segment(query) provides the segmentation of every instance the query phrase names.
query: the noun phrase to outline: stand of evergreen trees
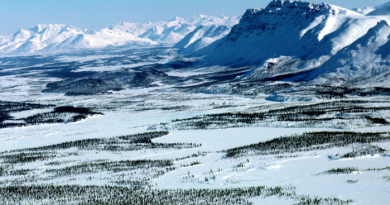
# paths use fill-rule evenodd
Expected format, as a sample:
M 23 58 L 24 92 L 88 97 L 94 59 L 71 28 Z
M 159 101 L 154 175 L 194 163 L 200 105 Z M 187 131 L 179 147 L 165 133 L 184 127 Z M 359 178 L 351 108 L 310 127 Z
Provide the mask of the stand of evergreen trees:
M 259 155 L 287 153 L 324 149 L 328 149 L 334 147 L 341 147 L 356 143 L 363 144 L 371 143 L 376 142 L 381 142 L 390 141 L 390 134 L 386 132 L 367 133 L 353 132 L 312 132 L 310 133 L 304 133 L 300 135 L 295 134 L 291 136 L 275 138 L 275 139 L 267 141 L 240 147 L 233 148 L 225 151 L 226 153 L 225 157 L 229 158 L 232 157 L 237 157 L 246 156 L 249 152 L 253 152 Z
M 63 106 L 55 107 L 55 105 L 46 105 L 30 103 L 18 102 L 14 102 L 0 101 L 0 128 L 15 127 L 40 124 L 48 124 L 70 122 L 76 122 L 85 119 L 89 116 L 101 114 L 102 115 L 103 113 L 93 111 L 89 108 L 68 106 Z M 49 108 L 53 108 L 54 106 L 54 110 L 50 112 L 41 113 L 30 116 L 24 118 L 16 119 L 9 114 L 12 112 L 17 112 L 30 110 L 37 109 Z M 6 122 L 6 120 L 17 120 L 17 122 Z M 69 114 L 72 115 L 70 119 L 66 119 Z
M 190 118 L 173 120 L 174 127 L 178 129 L 217 129 L 233 127 L 246 127 L 246 126 L 262 122 L 273 122 L 280 121 L 297 122 L 318 123 L 335 120 L 366 120 L 373 124 L 377 124 L 386 125 L 390 124 L 385 119 L 371 116 L 367 113 L 372 113 L 380 111 L 390 111 L 390 106 L 373 107 L 369 106 L 370 101 L 363 101 L 355 100 L 353 101 L 339 101 L 325 102 L 306 105 L 294 105 L 283 108 L 251 113 L 239 112 L 233 112 L 214 114 L 209 114 Z M 338 115 L 345 113 L 354 113 L 354 115 L 350 115 L 346 117 Z
M 57 186 L 53 185 L 33 185 L 29 186 L 14 186 L 0 187 L 0 200 L 4 204 L 36 203 L 59 204 L 115 204 L 208 204 L 252 204 L 248 199 L 255 197 L 267 197 L 271 196 L 288 197 L 298 200 L 298 204 L 348 204 L 353 200 L 342 200 L 338 198 L 322 198 L 316 197 L 312 198 L 308 196 L 296 196 L 294 187 L 267 187 L 263 186 L 242 188 L 210 189 L 144 189 L 130 188 L 118 186 L 92 186 L 70 185 Z

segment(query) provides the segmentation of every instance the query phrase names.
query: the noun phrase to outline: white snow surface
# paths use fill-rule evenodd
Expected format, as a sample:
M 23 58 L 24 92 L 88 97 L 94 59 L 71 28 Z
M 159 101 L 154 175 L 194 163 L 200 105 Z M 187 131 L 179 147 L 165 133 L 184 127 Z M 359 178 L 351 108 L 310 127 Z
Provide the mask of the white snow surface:
M 80 29 L 69 25 L 55 24 L 44 25 L 43 23 L 26 30 L 21 29 L 17 32 L 9 40 L 2 40 L 0 47 L 0 54 L 27 54 L 37 52 L 49 52 L 68 51 L 84 49 L 90 49 L 103 48 L 109 46 L 136 45 L 148 46 L 158 44 L 148 39 L 141 39 L 129 33 L 123 32 L 118 29 L 102 29 L 94 31 L 88 31 L 85 29 Z
M 371 12 L 375 10 L 375 8 L 373 7 L 366 7 L 362 9 L 360 8 L 355 8 L 351 9 L 351 10 L 361 14 L 364 15 L 366 15 Z
M 217 26 L 213 24 L 214 25 L 208 25 L 204 26 L 202 25 L 198 27 L 193 31 L 187 35 L 180 41 L 176 44 L 175 43 L 174 48 L 178 48 L 179 49 L 181 53 L 191 53 L 207 46 L 215 41 L 220 39 L 227 35 L 230 32 L 231 28 L 225 25 Z
M 139 37 L 149 39 L 154 41 L 160 44 L 173 45 L 181 40 L 188 34 L 194 31 L 197 27 L 202 26 L 206 27 L 217 26 L 225 26 L 229 28 L 238 23 L 241 16 L 236 16 L 232 17 L 222 16 L 218 17 L 203 15 L 196 15 L 188 19 L 184 19 L 179 17 L 176 17 L 171 20 L 167 22 L 160 21 L 154 23 L 150 22 L 144 23 L 134 23 L 122 22 L 118 24 L 112 26 L 109 28 L 116 28 L 122 31 L 127 32 Z
M 263 62 L 267 59 L 282 56 L 302 57 L 310 54 L 309 59 L 333 54 L 343 47 L 351 43 L 366 32 L 371 27 L 363 26 L 355 28 L 353 33 L 346 25 L 351 21 L 362 18 L 363 16 L 353 11 L 324 3 L 319 4 L 297 1 L 282 1 L 272 1 L 266 8 L 258 9 L 248 9 L 241 19 L 239 24 L 236 25 L 227 36 L 205 48 L 200 50 L 194 54 L 199 56 L 208 55 L 205 59 L 215 63 L 226 64 L 245 64 L 249 63 L 254 64 Z M 332 39 L 343 38 L 343 41 L 332 42 Z M 333 38 L 323 38 L 326 36 L 330 36 L 336 34 Z
M 34 75 L 44 71 L 35 69 L 29 73 L 7 75 L 6 72 L 47 64 L 22 67 L 14 66 L 3 69 L 0 78 L 0 100 L 100 108 L 105 115 L 96 115 L 75 123 L 44 124 L 0 129 L 0 152 L 37 147 L 92 138 L 105 138 L 149 132 L 155 129 L 169 130 L 168 135 L 153 139 L 154 143 L 196 143 L 202 145 L 195 148 L 144 149 L 128 151 L 81 150 L 74 148 L 59 150 L 58 154 L 79 153 L 74 155 L 15 165 L 14 169 L 35 169 L 27 176 L 1 176 L 0 181 L 12 186 L 12 180 L 51 176 L 45 170 L 76 165 L 95 160 L 108 160 L 113 161 L 147 159 L 153 160 L 173 159 L 175 169 L 151 180 L 152 189 L 177 188 L 219 188 L 262 186 L 295 186 L 297 196 L 328 197 L 353 200 L 352 204 L 389 204 L 390 169 L 336 174 L 323 173 L 333 168 L 356 167 L 363 170 L 390 166 L 390 145 L 388 141 L 372 143 L 386 150 L 385 154 L 373 154 L 343 159 L 331 159 L 332 156 L 348 153 L 356 149 L 356 145 L 290 153 L 262 155 L 251 155 L 235 158 L 224 158 L 226 149 L 267 141 L 282 136 L 320 131 L 390 132 L 390 125 L 367 124 L 366 119 L 348 120 L 351 113 L 339 114 L 343 119 L 311 123 L 288 121 L 267 121 L 245 127 L 179 130 L 174 127 L 173 120 L 191 118 L 208 114 L 258 112 L 323 102 L 336 102 L 340 100 L 324 100 L 309 96 L 278 94 L 268 95 L 261 93 L 255 97 L 215 94 L 200 94 L 163 91 L 175 85 L 165 85 L 160 81 L 155 82 L 159 87 L 126 89 L 98 95 L 78 96 L 66 96 L 62 94 L 41 92 L 47 84 L 61 79 Z M 187 20 L 177 17 L 169 22 L 138 24 L 122 23 L 111 28 L 93 32 L 62 25 L 39 25 L 28 30 L 21 30 L 11 38 L 0 36 L 0 49 L 12 53 L 64 49 L 98 48 L 103 45 L 108 46 L 122 45 L 131 42 L 154 45 L 153 38 L 160 42 L 174 42 L 188 34 L 178 45 L 181 49 L 194 48 L 195 54 L 200 55 L 207 51 L 213 51 L 206 59 L 213 59 L 219 64 L 245 63 L 252 62 L 259 66 L 236 79 L 259 79 L 300 71 L 312 71 L 305 77 L 315 83 L 346 79 L 350 81 L 357 78 L 375 80 L 376 85 L 388 86 L 390 81 L 387 76 L 390 63 L 390 29 L 388 16 L 366 16 L 333 5 L 283 0 L 274 0 L 266 8 L 248 10 L 238 25 L 234 26 L 225 38 L 223 32 L 219 33 L 215 31 L 223 25 L 230 29 L 228 17 L 210 18 L 201 15 Z M 83 56 L 77 55 L 59 56 L 56 60 L 62 63 L 70 62 L 84 64 L 74 71 L 110 71 L 155 63 L 154 59 L 125 65 L 117 64 L 103 65 L 110 58 L 125 56 L 117 53 L 115 55 L 101 54 Z M 27 183 L 94 185 L 113 185 L 112 180 L 122 179 L 120 175 L 112 172 L 99 172 L 68 177 L 62 176 L 44 181 Z M 166 73 L 171 76 L 188 77 L 229 69 L 222 66 L 211 66 L 192 70 L 173 70 Z M 248 199 L 256 204 L 293 204 L 299 202 L 291 198 L 273 196 Z M 373 100 L 367 106 L 389 107 L 389 96 L 345 97 L 345 100 Z M 53 108 L 45 108 L 9 113 L 15 119 L 4 121 L 8 123 L 23 122 L 19 119 L 40 113 L 51 112 Z M 147 169 L 121 173 L 122 177 L 147 178 L 152 175 Z M 390 112 L 380 110 L 367 114 L 390 121 Z M 55 161 L 66 164 L 50 166 L 46 163 Z M 11 64 L 3 57 L 0 65 L 5 66 Z M 201 152 L 205 155 L 180 159 Z M 160 58 L 160 62 L 168 61 L 172 56 Z M 182 110 L 166 109 L 170 107 L 186 107 Z M 207 31 L 215 32 L 215 37 L 208 37 Z M 274 85 L 284 83 L 295 83 L 275 80 Z M 200 163 L 194 166 L 184 166 L 196 161 Z M 129 61 L 139 56 L 127 56 Z M 200 48 L 210 42 L 208 47 Z M 94 65 L 87 65 L 90 60 Z
M 344 78 L 347 80 L 351 80 L 358 77 L 367 79 L 372 78 L 383 80 L 385 74 L 389 72 L 388 67 L 390 64 L 389 52 L 390 46 L 390 29 L 388 21 L 382 20 L 377 25 L 372 28 L 363 36 L 350 45 L 347 46 L 341 50 L 335 55 L 330 58 L 327 62 L 323 64 L 321 68 L 310 76 L 309 78 L 317 77 L 320 72 L 322 77 L 333 77 Z
M 271 155 L 260 155 L 229 159 L 223 158 L 225 153 L 220 151 L 240 146 L 267 141 L 282 136 L 317 131 L 342 131 L 330 123 L 330 127 L 317 128 L 311 127 L 291 128 L 282 124 L 278 127 L 271 124 L 260 126 L 205 130 L 169 130 L 169 134 L 152 140 L 157 143 L 195 143 L 203 145 L 195 148 L 171 149 L 145 149 L 130 151 L 116 152 L 93 150 L 79 150 L 75 148 L 57 151 L 65 157 L 15 165 L 15 169 L 35 169 L 29 176 L 6 176 L 1 178 L 2 182 L 14 179 L 22 179 L 33 176 L 42 177 L 50 176 L 45 170 L 76 165 L 95 160 L 108 160 L 113 161 L 147 159 L 153 160 L 162 159 L 174 159 L 189 156 L 199 152 L 207 152 L 205 156 L 192 157 L 175 161 L 173 165 L 176 169 L 150 181 L 154 189 L 175 188 L 195 188 L 220 189 L 234 187 L 265 186 L 296 186 L 296 194 L 324 197 L 332 197 L 354 200 L 353 204 L 386 204 L 389 200 L 389 182 L 383 177 L 390 175 L 388 170 L 335 175 L 323 174 L 326 170 L 341 167 L 357 167 L 361 169 L 389 167 L 389 157 L 385 155 L 371 155 L 342 160 L 329 159 L 330 156 L 352 152 L 353 146 L 339 147 L 322 150 Z M 268 96 L 253 98 L 230 95 L 178 93 L 156 91 L 160 88 L 136 89 L 128 89 L 100 95 L 80 96 L 66 96 L 54 93 L 42 93 L 41 89 L 49 82 L 57 79 L 42 78 L 38 79 L 31 75 L 22 76 L 12 75 L 8 76 L 0 76 L 0 99 L 7 101 L 22 101 L 52 104 L 93 107 L 98 106 L 107 107 L 122 102 L 122 107 L 102 111 L 105 115 L 99 115 L 74 123 L 59 123 L 0 129 L 0 151 L 37 147 L 90 138 L 109 138 L 117 136 L 149 132 L 151 127 L 176 120 L 208 114 L 249 111 L 258 112 L 262 110 L 261 106 L 266 106 L 266 109 L 281 108 L 291 105 L 301 105 L 313 103 L 312 101 L 295 101 L 296 96 L 291 96 L 291 100 L 267 100 Z M 95 173 L 61 177 L 38 182 L 47 184 L 110 185 L 121 173 L 99 172 Z M 296 200 L 284 197 L 249 198 L 255 204 L 295 204 Z M 17 122 L 17 119 L 40 113 L 50 112 L 52 109 L 36 109 L 10 114 L 16 119 L 8 122 Z M 390 131 L 390 126 L 379 127 L 343 128 L 345 131 L 367 132 Z M 61 57 L 62 62 L 73 62 L 78 60 L 84 63 L 92 60 L 109 58 L 109 55 L 97 55 L 84 58 Z M 148 170 L 138 170 L 136 175 L 133 171 L 124 173 L 126 177 L 150 177 Z M 170 106 L 191 106 L 189 110 L 180 111 L 155 109 Z M 187 76 L 195 75 L 195 73 L 171 71 L 170 75 Z M 390 150 L 390 142 L 375 143 L 385 149 Z M 50 166 L 46 163 L 58 161 L 66 164 Z M 217 105 L 235 105 L 227 108 L 215 109 Z M 201 163 L 197 165 L 182 167 L 196 161 Z M 390 103 L 379 103 L 375 106 L 388 106 Z M 389 115 L 380 111 L 384 118 L 389 119 Z M 385 96 L 374 100 L 389 100 Z M 294 122 L 288 122 L 292 127 L 299 124 Z M 139 111 L 134 111 L 138 108 L 152 108 Z M 32 83 L 37 80 L 44 81 L 40 84 Z M 65 154 L 79 152 L 78 156 Z M 349 184 L 347 180 L 357 181 Z M 239 163 L 245 166 L 238 167 Z M 206 176 L 209 180 L 205 181 Z
M 304 78 L 310 80 L 317 78 L 328 78 L 337 76 L 343 81 L 366 78 L 371 75 L 376 77 L 385 76 L 388 72 L 388 49 L 386 32 L 390 19 L 390 15 L 369 15 L 365 16 L 351 10 L 324 3 L 318 4 L 308 2 L 285 0 L 287 1 L 274 0 L 266 8 L 256 9 L 248 9 L 237 25 L 232 28 L 229 34 L 205 47 L 196 51 L 189 56 L 194 57 L 203 57 L 203 65 L 226 65 L 231 66 L 254 65 L 259 66 L 237 79 L 265 79 L 283 75 L 288 75 L 303 72 L 302 76 L 297 75 L 291 80 Z M 194 40 L 186 37 L 187 41 L 177 46 L 184 48 Z M 309 77 L 304 73 L 310 71 Z M 385 8 L 387 4 L 377 8 Z M 323 73 L 333 73 L 328 75 Z M 381 80 L 385 82 L 386 78 Z M 326 80 L 321 82 L 330 82 Z
M 389 2 L 379 5 L 373 8 L 373 10 L 367 14 L 365 15 L 372 16 L 385 15 L 389 15 L 390 13 L 390 0 Z
M 21 29 L 12 36 L 0 36 L 0 54 L 27 54 L 37 52 L 56 52 L 71 51 L 83 49 L 90 49 L 103 48 L 109 46 L 122 46 L 126 45 L 135 46 L 148 46 L 160 44 L 163 45 L 173 45 L 184 38 L 188 34 L 200 26 L 226 26 L 229 28 L 238 23 L 240 16 L 230 17 L 223 16 L 217 17 L 202 15 L 198 15 L 187 19 L 176 17 L 167 22 L 160 21 L 158 22 L 137 23 L 121 22 L 108 28 L 92 31 L 76 28 L 70 25 L 52 24 L 46 25 L 40 24 L 27 30 Z

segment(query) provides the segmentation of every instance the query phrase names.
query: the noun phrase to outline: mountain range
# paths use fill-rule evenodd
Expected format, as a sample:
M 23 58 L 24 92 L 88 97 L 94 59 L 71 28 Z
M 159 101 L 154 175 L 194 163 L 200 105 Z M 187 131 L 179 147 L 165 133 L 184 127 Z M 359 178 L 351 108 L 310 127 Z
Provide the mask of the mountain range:
M 33 53 L 38 51 L 43 52 L 55 52 L 69 50 L 89 49 L 106 47 L 107 46 L 116 46 L 128 44 L 135 44 L 145 46 L 156 44 L 158 44 L 148 39 L 142 39 L 134 36 L 134 35 L 123 32 L 117 29 L 103 29 L 95 31 L 88 31 L 85 29 L 81 29 L 70 26 L 58 24 L 51 24 L 49 25 L 38 25 L 26 30 L 22 29 L 17 32 L 11 37 L 5 40 L 0 46 L 0 53 L 23 54 Z
M 200 26 L 218 26 L 222 25 L 230 28 L 232 26 L 238 23 L 240 17 L 228 17 L 224 16 L 218 17 L 201 15 L 195 16 L 188 19 L 177 17 L 168 22 L 164 22 L 132 23 L 124 22 L 102 29 L 94 31 L 89 31 L 85 29 L 76 28 L 69 25 L 54 24 L 46 25 L 41 24 L 33 27 L 27 30 L 22 29 L 18 31 L 12 36 L 0 36 L 0 54 L 27 54 L 37 52 L 49 52 L 70 51 L 82 49 L 87 49 L 102 48 L 108 46 L 117 46 L 128 45 L 139 46 L 166 45 L 171 46 L 184 38 L 188 34 Z
M 187 58 L 197 58 L 195 66 L 225 66 L 232 67 L 253 66 L 253 69 L 235 79 L 260 81 L 273 80 L 298 81 L 303 80 L 323 84 L 353 84 L 357 85 L 363 81 L 375 82 L 375 86 L 387 84 L 390 73 L 387 68 L 390 64 L 390 33 L 389 29 L 390 15 L 390 2 L 375 7 L 362 9 L 348 9 L 324 3 L 319 4 L 301 1 L 283 0 L 272 0 L 266 8 L 248 9 L 243 16 L 231 17 L 216 17 L 201 15 L 186 19 L 176 17 L 168 22 L 129 23 L 123 22 L 101 30 L 91 31 L 64 25 L 38 25 L 26 30 L 20 30 L 12 36 L 0 36 L 0 54 L 10 54 L 62 51 L 99 48 L 110 46 L 128 45 L 139 46 L 167 45 L 177 49 L 179 54 L 183 55 Z
M 223 16 L 217 17 L 202 15 L 198 15 L 192 17 L 188 19 L 184 19 L 179 17 L 174 18 L 168 22 L 164 22 L 162 21 L 154 23 L 150 22 L 141 24 L 142 23 L 120 23 L 116 25 L 111 26 L 110 28 L 116 28 L 123 31 L 130 33 L 141 38 L 146 38 L 154 41 L 160 44 L 165 44 L 172 45 L 183 39 L 187 35 L 193 31 L 200 26 L 218 26 L 222 25 L 226 26 L 230 28 L 231 27 L 239 22 L 240 16 L 233 17 L 229 17 Z

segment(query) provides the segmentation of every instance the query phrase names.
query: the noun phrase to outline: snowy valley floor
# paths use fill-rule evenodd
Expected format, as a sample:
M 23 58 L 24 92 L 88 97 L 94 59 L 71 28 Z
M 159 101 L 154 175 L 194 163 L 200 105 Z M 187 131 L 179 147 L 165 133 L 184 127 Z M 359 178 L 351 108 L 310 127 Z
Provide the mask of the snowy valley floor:
M 0 202 L 7 204 L 140 204 L 144 203 L 181 204 L 387 204 L 390 198 L 390 96 L 367 97 L 345 97 L 341 99 L 323 99 L 314 97 L 307 101 L 291 98 L 285 101 L 270 100 L 269 95 L 264 94 L 248 97 L 236 95 L 191 93 L 172 90 L 173 85 L 166 84 L 144 88 L 129 88 L 93 95 L 66 95 L 42 91 L 47 83 L 59 81 L 59 78 L 32 77 L 31 72 L 25 73 L 3 74 L 0 78 L 1 89 L 0 98 L 2 125 L 0 132 Z M 176 73 L 172 71 L 171 76 L 191 76 L 197 73 Z

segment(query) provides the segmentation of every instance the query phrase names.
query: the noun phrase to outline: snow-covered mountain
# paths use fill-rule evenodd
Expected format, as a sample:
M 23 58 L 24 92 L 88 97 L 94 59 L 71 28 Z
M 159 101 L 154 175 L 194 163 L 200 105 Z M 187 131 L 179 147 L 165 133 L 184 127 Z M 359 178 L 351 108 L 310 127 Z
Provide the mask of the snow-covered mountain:
M 119 23 L 111 26 L 110 29 L 118 29 L 124 32 L 130 33 L 131 34 L 135 36 L 139 36 L 151 29 L 157 27 L 163 27 L 166 23 L 167 22 L 160 21 L 158 22 L 137 23 L 121 22 Z
M 155 45 L 156 43 L 150 40 L 138 38 L 129 33 L 123 32 L 117 29 L 108 29 L 108 28 L 95 31 L 88 31 L 85 29 L 81 29 L 66 25 L 56 24 L 45 25 L 41 24 L 33 27 L 28 30 L 24 30 L 22 29 L 17 32 L 9 39 L 3 41 L 0 45 L 0 53 L 7 53 L 20 54 L 31 53 L 39 51 L 61 51 L 79 49 L 102 48 L 108 46 L 116 46 L 129 44 L 144 45 Z
M 110 28 L 115 28 L 120 30 L 126 32 L 130 33 L 138 37 L 143 38 L 149 39 L 158 43 L 161 44 L 173 45 L 178 42 L 182 40 L 185 36 L 194 31 L 197 27 L 202 26 L 221 26 L 221 25 L 229 27 L 233 26 L 239 22 L 240 16 L 233 17 L 229 17 L 223 16 L 217 17 L 202 15 L 198 15 L 192 17 L 188 19 L 184 19 L 179 17 L 174 18 L 168 22 L 162 22 L 162 21 L 154 23 L 149 22 L 141 24 L 142 23 L 120 23 L 116 25 L 111 26 Z
M 360 8 L 355 8 L 351 9 L 351 10 L 361 14 L 364 15 L 374 16 L 375 15 L 388 15 L 390 12 L 390 0 L 389 2 L 375 6 L 376 7 L 366 7 L 362 9 Z
M 186 35 L 192 31 L 196 28 L 196 26 L 189 23 L 184 19 L 179 17 L 176 17 L 163 26 L 157 26 L 150 29 L 144 33 L 138 36 L 144 38 L 146 38 L 155 41 L 159 43 L 173 44 L 181 40 Z
M 350 46 L 359 46 L 367 48 L 358 51 L 363 53 L 371 50 L 374 54 L 379 48 L 380 43 L 372 44 L 356 44 L 356 42 L 370 33 L 373 27 L 388 25 L 383 20 L 389 20 L 390 16 L 365 16 L 350 10 L 324 3 L 318 4 L 307 2 L 284 0 L 273 0 L 265 9 L 248 9 L 237 25 L 233 27 L 227 36 L 192 54 L 191 57 L 203 57 L 202 63 L 208 65 L 225 65 L 232 66 L 257 65 L 257 68 L 238 78 L 252 80 L 289 78 L 294 79 L 306 79 L 309 72 L 312 79 L 326 72 L 330 72 L 330 62 L 349 61 L 355 65 L 354 61 L 362 61 L 357 64 L 364 63 L 362 58 L 349 58 L 341 57 L 339 53 L 355 53 Z M 355 78 L 362 77 L 357 72 Z M 323 64 L 330 59 L 329 64 Z M 342 71 L 347 74 L 350 71 Z
M 196 48 L 200 48 L 212 42 L 211 40 L 221 34 L 225 27 L 230 27 L 238 23 L 240 17 L 228 17 L 224 16 L 218 17 L 199 15 L 186 19 L 176 17 L 168 22 L 159 21 L 154 23 L 150 22 L 146 23 L 134 23 L 122 22 L 107 28 L 94 31 L 89 31 L 86 29 L 80 29 L 69 25 L 53 24 L 47 25 L 41 24 L 33 27 L 27 30 L 22 29 L 18 31 L 12 36 L 0 36 L 0 54 L 25 54 L 37 52 L 46 52 L 67 51 L 72 50 L 102 48 L 108 46 L 119 46 L 128 44 L 142 46 L 159 45 L 173 45 L 181 40 L 190 33 L 200 26 L 209 27 L 211 32 L 215 26 L 223 26 L 213 32 L 221 32 L 210 36 L 210 39 L 203 42 L 209 42 Z
M 355 27 L 352 31 L 343 27 L 348 21 L 351 21 L 351 16 L 355 16 L 360 17 L 361 15 L 350 10 L 327 4 L 317 4 L 306 2 L 296 2 L 280 0 L 273 0 L 266 8 L 258 9 L 248 9 L 241 19 L 239 24 L 233 27 L 232 31 L 224 38 L 201 50 L 198 54 L 203 55 L 210 53 L 206 58 L 218 63 L 229 64 L 254 64 L 263 62 L 268 59 L 283 56 L 289 56 L 302 57 L 313 53 L 321 48 L 319 52 L 325 55 L 330 54 L 353 42 L 353 37 L 357 38 L 364 34 L 357 36 L 355 29 L 361 30 Z M 322 48 L 324 43 L 330 40 L 324 37 L 341 28 L 345 34 L 350 37 L 336 43 L 332 43 L 326 48 Z M 317 54 L 315 57 L 322 54 Z
M 380 5 L 373 8 L 375 9 L 366 15 L 370 16 L 374 16 L 385 15 L 389 15 L 390 13 L 390 2 L 388 2 Z
M 315 79 L 315 82 L 321 83 L 332 80 L 332 83 L 337 83 L 337 81 L 350 83 L 357 80 L 358 82 L 367 81 L 375 81 L 376 84 L 388 83 L 390 72 L 390 27 L 388 21 L 382 20 L 377 25 L 372 28 L 363 36 L 351 44 L 347 46 L 334 55 L 319 68 L 311 72 L 305 79 Z
M 241 17 L 241 16 L 232 17 L 230 18 L 225 16 L 221 16 L 220 18 L 211 17 L 203 15 L 198 16 L 194 16 L 187 21 L 194 25 L 198 25 L 198 27 L 183 38 L 183 39 L 173 46 L 174 48 L 178 48 L 180 52 L 184 54 L 188 54 L 198 50 L 207 46 L 215 41 L 220 39 L 227 35 L 230 31 L 232 26 L 237 25 Z
M 241 17 L 242 16 L 238 16 L 230 17 L 224 16 L 216 17 L 204 15 L 197 15 L 188 19 L 187 22 L 197 27 L 202 25 L 203 26 L 208 26 L 215 25 L 219 26 L 220 25 L 224 25 L 228 27 L 231 27 L 237 24 L 239 21 Z
M 365 15 L 375 10 L 375 8 L 373 7 L 366 7 L 362 9 L 360 8 L 355 8 L 351 9 L 351 10 L 363 15 Z
M 210 25 L 202 26 L 202 25 L 198 27 L 193 31 L 186 36 L 174 46 L 174 48 L 178 48 L 181 53 L 191 53 L 207 46 L 215 41 L 220 39 L 225 36 L 230 32 L 231 28 L 227 26 L 223 25 L 218 26 L 214 25 Z
M 12 36 L 0 36 L 0 44 L 2 44 L 9 41 L 10 40 Z

